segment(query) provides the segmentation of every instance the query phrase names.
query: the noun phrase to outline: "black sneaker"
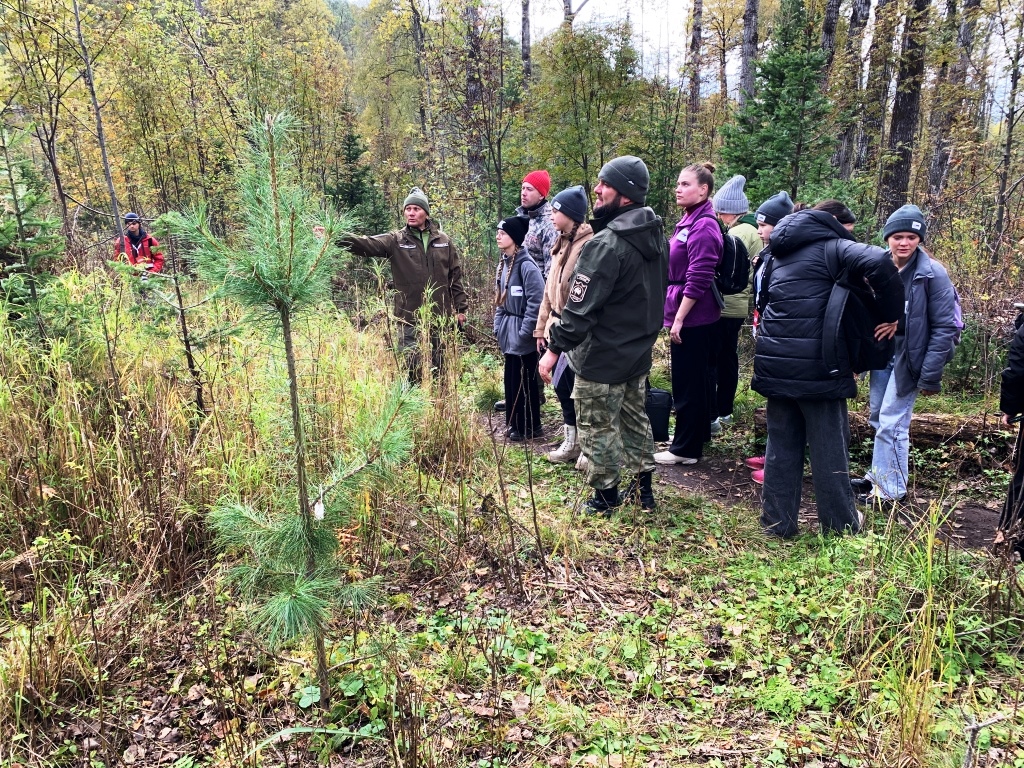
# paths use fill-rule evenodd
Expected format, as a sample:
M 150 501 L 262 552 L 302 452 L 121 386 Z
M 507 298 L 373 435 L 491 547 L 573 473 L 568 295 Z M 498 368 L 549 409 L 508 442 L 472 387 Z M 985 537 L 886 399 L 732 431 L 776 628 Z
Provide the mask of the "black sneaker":
M 506 408 L 506 400 L 500 400 L 495 402 L 493 407 L 495 412 L 505 412 Z
M 509 428 L 506 432 L 506 436 L 510 441 L 515 442 L 522 442 L 526 439 L 524 435 L 513 428 Z
M 850 478 L 850 485 L 855 495 L 858 494 L 869 494 L 873 489 L 873 484 L 871 480 L 867 478 Z

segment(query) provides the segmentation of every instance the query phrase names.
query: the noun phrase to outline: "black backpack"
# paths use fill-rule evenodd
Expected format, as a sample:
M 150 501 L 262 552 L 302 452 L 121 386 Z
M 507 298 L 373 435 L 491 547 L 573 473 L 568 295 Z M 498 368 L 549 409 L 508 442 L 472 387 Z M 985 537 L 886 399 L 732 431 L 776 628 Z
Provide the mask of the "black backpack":
M 750 276 L 750 258 L 745 244 L 737 237 L 729 232 L 714 214 L 706 214 L 698 218 L 713 218 L 718 224 L 723 236 L 723 250 L 715 270 L 715 283 L 721 295 L 734 295 L 742 292 L 748 288 Z
M 826 308 L 823 324 L 822 350 L 824 363 L 831 376 L 838 377 L 886 368 L 895 353 L 895 339 L 877 341 L 874 335 L 876 326 L 883 321 L 878 314 L 874 295 L 868 284 L 856 285 L 849 282 L 846 269 L 839 266 L 837 250 L 841 241 L 834 240 L 826 243 L 825 258 L 828 270 L 834 282 Z M 764 261 L 760 291 L 755 302 L 758 313 L 763 314 L 771 300 L 769 285 L 774 264 L 774 259 L 769 249 L 766 256 L 762 250 Z
M 875 327 L 883 321 L 877 311 L 874 294 L 866 283 L 857 285 L 849 281 L 846 269 L 839 266 L 837 251 L 840 241 L 834 240 L 825 244 L 825 257 L 829 272 L 835 281 L 826 309 L 824 320 L 822 346 L 824 362 L 831 376 L 848 376 L 851 371 L 856 374 L 868 371 L 884 369 L 893 358 L 895 351 L 895 339 L 875 340 Z M 841 356 L 841 344 L 845 344 L 848 369 Z

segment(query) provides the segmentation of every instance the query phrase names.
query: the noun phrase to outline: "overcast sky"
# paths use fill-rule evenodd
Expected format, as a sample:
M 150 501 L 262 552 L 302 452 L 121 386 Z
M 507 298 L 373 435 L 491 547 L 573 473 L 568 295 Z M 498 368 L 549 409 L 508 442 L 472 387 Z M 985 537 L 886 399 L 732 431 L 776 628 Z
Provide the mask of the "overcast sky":
M 576 17 L 577 24 L 611 23 L 625 19 L 627 11 L 638 40 L 642 42 L 645 72 L 652 72 L 660 61 L 659 74 L 663 75 L 667 55 L 671 64 L 673 80 L 678 76 L 678 68 L 682 62 L 686 43 L 686 24 L 689 3 L 684 0 L 589 0 Z M 563 16 L 563 0 L 531 0 L 531 39 L 534 44 L 558 28 Z M 518 39 L 522 15 L 522 0 L 495 0 L 495 5 L 504 11 L 512 36 Z M 573 7 L 579 7 L 580 0 L 573 0 Z

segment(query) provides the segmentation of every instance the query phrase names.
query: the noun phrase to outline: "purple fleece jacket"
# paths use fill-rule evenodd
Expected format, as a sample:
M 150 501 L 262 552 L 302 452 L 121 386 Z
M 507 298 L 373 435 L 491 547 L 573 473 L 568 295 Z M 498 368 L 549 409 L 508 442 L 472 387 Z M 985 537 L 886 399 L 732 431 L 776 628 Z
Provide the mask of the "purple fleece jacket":
M 722 314 L 711 289 L 715 269 L 722 253 L 723 237 L 709 199 L 686 213 L 676 226 L 670 245 L 668 276 L 669 282 L 664 313 L 664 327 L 671 327 L 677 311 L 684 296 L 696 299 L 696 303 L 684 320 L 683 327 L 695 327 L 716 322 Z

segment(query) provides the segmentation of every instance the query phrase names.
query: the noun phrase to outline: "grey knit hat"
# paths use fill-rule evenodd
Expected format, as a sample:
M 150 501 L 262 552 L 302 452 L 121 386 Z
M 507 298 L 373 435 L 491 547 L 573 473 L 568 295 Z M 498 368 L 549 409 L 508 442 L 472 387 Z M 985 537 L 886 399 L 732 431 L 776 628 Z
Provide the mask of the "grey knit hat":
M 722 185 L 712 199 L 714 211 L 720 214 L 743 214 L 749 212 L 749 201 L 744 193 L 745 177 L 741 175 L 735 175 Z
M 598 179 L 603 181 L 624 196 L 635 203 L 644 204 L 649 189 L 650 179 L 649 172 L 644 162 L 638 157 L 627 155 L 614 158 L 605 164 L 601 169 L 598 175 Z
M 403 208 L 410 205 L 415 205 L 421 208 L 429 215 L 430 212 L 428 200 L 424 192 L 418 187 L 413 187 L 403 204 Z
M 582 222 L 586 220 L 588 208 L 588 199 L 584 186 L 578 185 L 566 189 L 558 193 L 553 199 L 551 204 L 553 209 L 561 212 L 576 222 Z
M 923 244 L 926 234 L 926 221 L 923 213 L 917 205 L 908 204 L 903 206 L 894 212 L 887 220 L 882 231 L 883 240 L 887 240 L 891 235 L 902 232 L 906 232 L 918 235 Z
M 795 206 L 788 193 L 783 190 L 771 197 L 759 206 L 756 213 L 756 219 L 758 223 L 765 223 L 773 226 L 778 224 L 779 220 L 793 212 Z

